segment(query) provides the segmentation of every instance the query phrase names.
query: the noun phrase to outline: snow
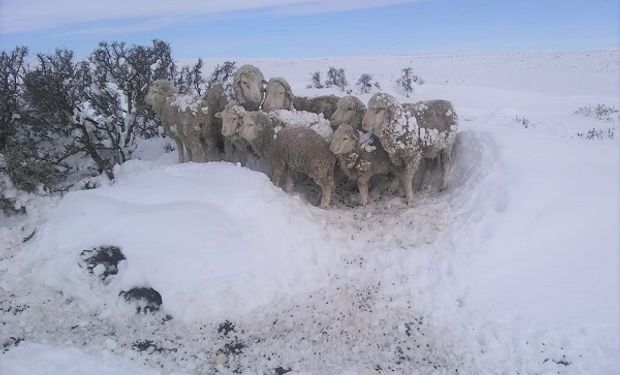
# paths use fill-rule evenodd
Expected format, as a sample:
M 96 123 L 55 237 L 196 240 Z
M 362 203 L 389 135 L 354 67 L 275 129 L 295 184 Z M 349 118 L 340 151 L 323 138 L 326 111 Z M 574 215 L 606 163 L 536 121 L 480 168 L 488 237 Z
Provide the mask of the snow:
M 53 374 L 74 375 L 90 374 L 95 375 L 161 375 L 160 371 L 149 369 L 129 360 L 120 358 L 107 354 L 96 356 L 71 347 L 57 347 L 48 345 L 32 344 L 24 344 L 5 355 L 0 365 L 0 373 L 9 375 L 49 375 Z
M 118 296 L 121 291 L 144 285 L 152 287 L 162 295 L 165 311 L 182 320 L 190 322 L 230 318 L 275 301 L 285 296 L 306 292 L 325 285 L 328 267 L 333 261 L 336 251 L 323 237 L 321 221 L 315 218 L 311 208 L 273 186 L 265 175 L 225 163 L 194 164 L 188 163 L 154 170 L 137 176 L 123 178 L 113 185 L 96 189 L 69 193 L 48 215 L 49 225 L 43 226 L 24 253 L 24 257 L 37 259 L 32 271 L 41 282 L 64 293 L 91 301 L 95 310 L 110 309 L 116 304 L 125 305 Z M 121 263 L 119 275 L 108 286 L 100 286 L 97 279 L 89 277 L 76 263 L 80 251 L 102 245 L 119 246 L 127 259 L 126 264 Z M 95 293 L 99 294 L 97 299 L 88 298 Z
M 54 365 L 55 373 L 106 373 L 213 373 L 272 374 L 290 368 L 289 374 L 382 374 L 386 373 L 459 374 L 515 373 L 528 374 L 611 374 L 620 372 L 620 156 L 618 139 L 587 139 L 577 134 L 593 129 L 617 128 L 618 119 L 602 120 L 575 112 L 584 106 L 619 106 L 619 50 L 520 53 L 470 56 L 388 56 L 310 60 L 270 60 L 238 61 L 257 65 L 267 77 L 286 76 L 296 95 L 342 94 L 336 89 L 306 89 L 311 72 L 332 66 L 345 67 L 349 80 L 366 71 L 401 102 L 443 98 L 452 101 L 460 120 L 448 190 L 438 193 L 432 184 L 416 193 L 412 207 L 406 207 L 392 185 L 373 191 L 367 208 L 349 204 L 349 192 L 337 194 L 329 211 L 314 207 L 316 192 L 302 183 L 291 196 L 272 186 L 264 174 L 227 163 L 177 164 L 174 153 L 166 152 L 166 143 L 155 139 L 138 146 L 134 159 L 114 169 L 119 181 L 95 189 L 65 194 L 62 198 L 20 197 L 26 217 L 0 217 L 0 338 L 4 354 L 0 354 L 0 367 L 6 374 Z M 126 257 L 107 285 L 79 265 L 80 251 L 104 244 L 120 246 Z M 163 295 L 162 311 L 141 316 L 117 294 L 123 289 L 149 285 Z M 417 88 L 410 100 L 399 95 L 395 82 L 403 67 L 409 66 L 428 83 Z M 361 94 L 360 99 L 366 103 L 372 94 Z
M 323 137 L 326 141 L 330 142 L 333 132 L 329 120 L 325 119 L 322 114 L 318 115 L 314 113 L 304 111 L 276 110 L 269 114 L 290 127 L 306 127 L 313 130 Z

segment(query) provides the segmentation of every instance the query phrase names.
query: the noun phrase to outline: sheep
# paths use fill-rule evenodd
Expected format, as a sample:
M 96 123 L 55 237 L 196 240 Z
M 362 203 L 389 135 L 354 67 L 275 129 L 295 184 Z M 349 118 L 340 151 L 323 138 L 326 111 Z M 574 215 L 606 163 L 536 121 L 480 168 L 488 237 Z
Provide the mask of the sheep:
M 334 95 L 327 95 L 325 96 L 320 96 L 311 98 L 305 97 L 294 97 L 293 101 L 293 105 L 295 109 L 314 113 L 318 114 L 322 114 L 326 119 L 330 119 L 337 108 L 337 103 L 340 98 Z
M 458 117 L 453 107 L 452 103 L 446 100 L 431 100 L 414 103 L 407 103 L 403 104 L 403 108 L 407 111 L 414 114 L 417 123 L 419 127 L 419 140 L 422 150 L 422 162 L 417 173 L 421 173 L 423 178 L 430 161 L 437 158 L 442 171 L 441 180 L 440 191 L 446 190 L 448 183 L 448 179 L 451 166 L 451 156 L 458 125 Z
M 290 85 L 284 78 L 276 77 L 269 80 L 265 89 L 265 99 L 262 105 L 262 110 L 268 113 L 277 110 L 293 110 L 304 111 L 323 115 L 325 119 L 330 119 L 336 110 L 339 97 L 333 95 L 325 96 L 320 96 L 312 98 L 302 97 L 296 97 L 293 93 Z
M 268 113 L 277 110 L 293 110 L 293 102 L 294 96 L 290 86 L 284 78 L 278 77 L 269 79 L 265 89 L 265 98 L 262 105 L 262 110 Z
M 242 124 L 238 132 L 242 137 L 248 141 L 256 153 L 264 159 L 271 163 L 271 180 L 275 185 L 279 186 L 281 178 L 285 177 L 285 191 L 290 192 L 294 186 L 294 174 L 300 172 L 309 176 L 321 189 L 321 195 L 320 208 L 327 208 L 331 201 L 331 196 L 335 185 L 334 180 L 334 173 L 336 158 L 330 150 L 328 143 L 315 132 L 307 128 L 299 127 L 282 127 L 272 118 L 261 112 L 244 112 Z
M 264 88 L 265 81 L 263 75 L 257 67 L 250 65 L 243 65 L 235 72 L 232 83 L 226 82 L 214 85 L 206 91 L 203 97 L 207 107 L 207 117 L 203 133 L 204 139 L 210 160 L 217 160 L 219 153 L 223 152 L 231 159 L 237 150 L 237 145 L 226 140 L 222 133 L 222 119 L 217 114 L 225 110 L 226 106 L 229 104 L 239 105 L 246 110 L 258 110 L 263 100 Z
M 333 129 L 337 129 L 341 124 L 348 124 L 356 129 L 360 129 L 363 117 L 366 112 L 366 106 L 357 98 L 351 95 L 347 95 L 339 99 L 337 103 L 337 108 L 330 119 L 330 123 Z
M 243 115 L 245 113 L 245 109 L 241 106 L 232 104 L 228 104 L 224 111 L 216 113 L 215 117 L 222 119 L 222 128 L 221 133 L 234 147 L 239 154 L 239 160 L 244 165 L 247 161 L 248 152 L 251 150 L 248 142 L 237 134 L 237 132 L 242 123 Z
M 166 133 L 169 136 L 175 141 L 180 162 L 191 161 L 204 161 L 204 149 L 200 141 L 201 134 L 203 125 L 205 121 L 205 115 L 202 110 L 202 102 L 186 96 L 181 96 L 177 93 L 177 89 L 168 81 L 164 80 L 156 80 L 150 86 L 144 101 L 151 106 L 154 111 L 159 117 Z
M 389 156 L 381 146 L 379 142 L 372 134 L 360 132 L 350 124 L 341 124 L 335 132 L 329 148 L 336 156 L 341 169 L 347 177 L 357 183 L 360 196 L 360 205 L 367 206 L 369 198 L 368 186 L 372 177 L 376 175 L 385 175 L 396 170 L 390 161 Z
M 247 64 L 240 67 L 235 73 L 233 79 L 233 87 L 235 96 L 233 99 L 246 110 L 251 111 L 258 110 L 263 102 L 265 81 L 262 72 L 257 67 Z
M 392 95 L 382 93 L 377 93 L 370 99 L 367 111 L 362 121 L 362 128 L 376 135 L 387 152 L 392 163 L 400 170 L 399 176 L 406 203 L 411 205 L 413 198 L 412 183 L 422 158 L 440 154 L 442 163 L 442 190 L 447 186 L 447 177 L 449 169 L 449 155 L 456 132 L 456 115 L 451 104 L 447 101 L 437 100 L 423 102 L 401 106 Z

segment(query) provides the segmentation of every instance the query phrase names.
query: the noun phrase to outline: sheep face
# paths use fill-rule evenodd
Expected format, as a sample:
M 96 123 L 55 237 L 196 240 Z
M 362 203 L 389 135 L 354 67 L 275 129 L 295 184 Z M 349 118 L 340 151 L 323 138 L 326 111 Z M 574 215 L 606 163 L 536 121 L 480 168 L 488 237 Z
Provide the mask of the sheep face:
M 333 153 L 337 155 L 349 153 L 355 150 L 356 145 L 359 143 L 359 135 L 358 131 L 351 126 L 347 124 L 343 124 L 336 130 L 333 136 L 332 140 L 330 144 L 330 149 Z
M 165 80 L 156 80 L 150 85 L 149 89 L 145 98 L 145 102 L 156 110 L 161 109 L 166 101 L 168 100 L 177 93 L 176 89 L 169 81 Z
M 234 77 L 234 90 L 238 100 L 247 110 L 257 110 L 262 102 L 263 96 L 263 91 L 264 77 L 258 68 L 251 65 L 244 65 L 238 69 Z
M 237 132 L 241 137 L 245 139 L 249 142 L 251 142 L 257 139 L 262 129 L 263 125 L 259 122 L 255 112 L 250 113 L 244 113 L 242 117 L 242 123 L 240 127 Z
M 343 97 L 338 100 L 337 107 L 330 120 L 332 127 L 335 128 L 343 124 L 349 124 L 355 127 L 359 127 L 361 122 L 361 118 L 366 110 L 365 105 L 360 100 L 353 96 L 349 95 Z
M 395 98 L 388 94 L 381 93 L 377 93 L 370 99 L 367 110 L 362 121 L 362 128 L 367 131 L 373 132 L 375 134 L 379 132 L 381 128 L 388 126 L 391 122 L 397 111 L 398 104 L 395 99 Z
M 265 99 L 263 105 L 263 110 L 266 112 L 271 112 L 275 110 L 285 109 L 288 110 L 293 107 L 293 96 L 292 91 L 288 83 L 283 78 L 272 78 L 267 84 L 265 92 Z
M 235 135 L 242 124 L 243 116 L 244 111 L 242 107 L 238 106 L 234 106 L 227 109 L 221 113 L 222 123 L 222 134 L 226 137 L 231 137 Z

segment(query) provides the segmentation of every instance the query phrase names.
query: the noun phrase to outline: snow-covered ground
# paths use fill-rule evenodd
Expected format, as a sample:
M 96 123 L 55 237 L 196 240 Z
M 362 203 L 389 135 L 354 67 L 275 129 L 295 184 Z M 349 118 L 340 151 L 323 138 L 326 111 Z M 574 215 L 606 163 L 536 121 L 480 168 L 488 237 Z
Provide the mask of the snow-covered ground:
M 580 107 L 602 105 L 620 107 L 620 50 L 600 51 L 522 53 L 470 56 L 390 56 L 309 60 L 250 60 L 268 76 L 287 77 L 297 95 L 340 94 L 336 89 L 307 89 L 310 73 L 332 65 L 344 67 L 351 85 L 361 73 L 372 73 L 383 89 L 406 101 L 440 98 L 452 100 L 460 118 L 449 190 L 439 193 L 432 187 L 419 192 L 412 207 L 406 207 L 390 186 L 373 192 L 368 208 L 352 207 L 345 191 L 339 193 L 330 211 L 313 207 L 314 194 L 302 184 L 292 196 L 271 185 L 264 174 L 227 163 L 176 164 L 174 153 L 165 154 L 161 142 L 143 143 L 137 159 L 118 167 L 116 184 L 45 199 L 23 198 L 29 215 L 0 219 L 0 374 L 74 373 L 157 374 L 181 373 L 312 374 L 489 374 L 611 374 L 620 372 L 620 163 L 618 112 L 607 121 L 575 113 Z M 89 270 L 83 251 L 105 245 L 119 247 L 126 258 L 118 264 L 118 273 L 105 277 L 103 265 Z M 154 288 L 163 302 L 158 312 L 136 315 L 136 303 L 126 303 L 123 293 L 135 287 Z M 394 83 L 402 68 L 410 64 L 426 82 L 410 99 L 402 96 Z M 602 130 L 602 139 L 586 139 L 590 129 Z M 359 95 L 365 103 L 371 94 Z

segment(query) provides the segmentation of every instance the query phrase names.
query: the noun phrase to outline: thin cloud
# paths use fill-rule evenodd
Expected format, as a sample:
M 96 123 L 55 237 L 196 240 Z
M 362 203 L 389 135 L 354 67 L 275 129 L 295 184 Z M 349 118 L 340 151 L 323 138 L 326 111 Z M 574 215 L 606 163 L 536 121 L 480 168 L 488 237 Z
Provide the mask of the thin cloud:
M 131 20 L 139 24 L 132 27 L 126 27 L 127 32 L 149 30 L 165 27 L 189 18 L 198 19 L 209 16 L 221 16 L 230 15 L 236 12 L 254 12 L 278 14 L 306 14 L 335 12 L 378 7 L 423 1 L 424 0 L 207 0 L 187 0 L 181 1 L 157 0 L 0 0 L 0 34 L 37 31 L 58 28 L 69 29 L 69 33 L 82 33 L 111 32 L 113 28 L 101 27 L 101 22 L 127 22 Z M 90 22 L 100 24 L 91 28 L 83 27 Z

